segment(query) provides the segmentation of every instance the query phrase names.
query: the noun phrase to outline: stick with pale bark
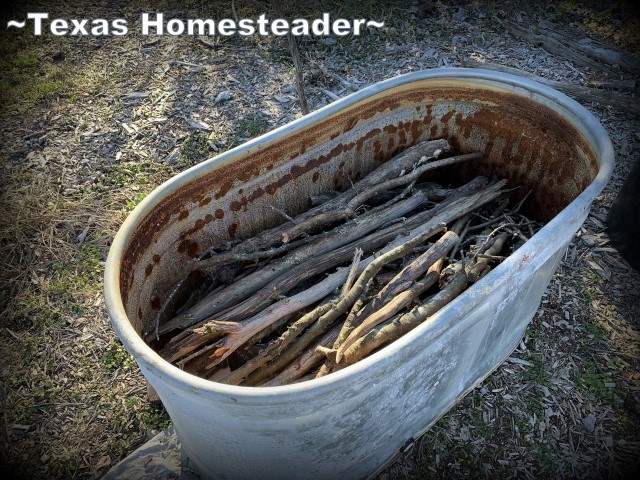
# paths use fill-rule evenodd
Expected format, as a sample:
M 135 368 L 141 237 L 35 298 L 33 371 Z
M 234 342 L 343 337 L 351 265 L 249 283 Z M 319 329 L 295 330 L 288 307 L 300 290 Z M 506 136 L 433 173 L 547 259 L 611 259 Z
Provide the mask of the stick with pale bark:
M 397 339 L 420 324 L 460 294 L 467 286 L 471 278 L 475 279 L 479 278 L 476 272 L 483 272 L 487 267 L 488 259 L 477 259 L 478 260 L 468 265 L 465 269 L 456 274 L 444 287 L 440 292 L 426 302 L 407 313 L 396 318 L 392 322 L 371 331 L 366 335 L 360 338 L 344 352 L 340 365 L 349 365 L 358 361 L 379 347 Z M 496 240 L 485 253 L 489 255 L 497 255 L 502 248 L 506 237 L 501 237 L 500 241 Z
M 283 236 L 283 242 L 289 242 L 313 228 L 317 228 L 318 224 L 324 225 L 352 217 L 356 209 L 378 193 L 392 189 L 402 185 L 410 184 L 429 171 L 475 160 L 481 157 L 481 153 L 471 153 L 426 163 L 419 165 L 411 171 L 402 175 L 382 182 L 372 186 L 356 195 L 345 205 L 332 211 L 323 213 L 315 217 L 310 218 L 290 228 Z
M 342 344 L 337 346 L 335 362 L 339 362 L 342 355 L 358 338 L 366 334 L 372 329 L 392 316 L 431 286 L 438 280 L 439 273 L 431 272 L 420 282 L 422 285 L 415 284 L 397 294 L 390 294 L 396 286 L 408 281 L 412 282 L 427 271 L 431 266 L 447 254 L 459 239 L 458 235 L 453 232 L 447 232 L 440 240 L 392 279 L 371 302 L 372 307 L 363 313 L 361 317 L 356 319 L 356 324 Z
M 324 334 L 316 344 L 309 347 L 297 358 L 293 361 L 283 370 L 276 376 L 270 380 L 259 385 L 264 387 L 271 386 L 276 386 L 288 384 L 300 378 L 317 366 L 326 358 L 323 354 L 316 351 L 317 347 L 328 347 L 332 346 L 338 336 L 340 325 L 336 325 L 330 330 Z

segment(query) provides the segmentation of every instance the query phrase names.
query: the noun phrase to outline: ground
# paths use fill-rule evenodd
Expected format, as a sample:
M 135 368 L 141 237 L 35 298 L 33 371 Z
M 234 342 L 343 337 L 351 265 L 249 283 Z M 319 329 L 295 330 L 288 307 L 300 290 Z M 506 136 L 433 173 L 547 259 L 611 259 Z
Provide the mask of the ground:
M 100 2 L 76 5 L 32 4 L 6 8 L 1 21 L 24 18 L 27 11 L 50 12 L 51 18 L 127 18 L 132 26 L 127 36 L 35 37 L 24 30 L 8 29 L 2 31 L 0 85 L 1 190 L 0 241 L 0 344 L 3 427 L 0 432 L 2 470 L 23 478 L 96 478 L 171 422 L 162 406 L 149 401 L 143 376 L 110 327 L 102 296 L 103 269 L 110 242 L 126 215 L 157 185 L 186 168 L 300 116 L 293 63 L 285 37 L 242 37 L 140 36 L 135 26 L 142 12 L 163 11 L 167 17 L 233 18 L 232 0 L 206 5 L 197 1 L 137 6 L 134 2 Z M 581 101 L 604 125 L 617 153 L 615 171 L 565 255 L 524 338 L 511 357 L 381 473 L 379 478 L 623 478 L 638 465 L 640 408 L 640 277 L 610 245 L 605 228 L 606 215 L 640 150 L 640 119 L 604 104 Z M 569 2 L 445 2 L 325 2 L 315 10 L 300 3 L 292 13 L 313 18 L 328 10 L 345 18 L 362 17 L 385 20 L 385 27 L 356 38 L 309 38 L 299 41 L 306 89 L 311 111 L 374 82 L 415 70 L 459 65 L 471 58 L 489 61 L 561 82 L 590 85 L 599 80 L 634 79 L 614 69 L 608 77 L 512 37 L 500 23 L 507 19 L 529 28 L 569 26 L 638 57 L 638 17 L 625 5 Z M 267 9 L 257 1 L 237 0 L 233 5 L 239 18 Z M 637 87 L 632 87 L 628 97 L 638 97 Z

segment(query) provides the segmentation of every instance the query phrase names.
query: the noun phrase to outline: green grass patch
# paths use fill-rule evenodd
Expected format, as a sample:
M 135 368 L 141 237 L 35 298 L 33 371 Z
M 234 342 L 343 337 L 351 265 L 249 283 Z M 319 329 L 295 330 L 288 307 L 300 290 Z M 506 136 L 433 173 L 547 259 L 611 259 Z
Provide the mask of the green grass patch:
M 68 62 L 62 61 L 55 63 L 46 56 L 46 52 L 51 49 L 51 39 L 46 43 L 44 39 L 35 37 L 26 31 L 11 30 L 0 33 L 0 102 L 3 112 L 23 112 L 42 101 L 64 92 L 71 67 Z
M 547 370 L 541 355 L 534 352 L 527 360 L 533 365 L 527 367 L 522 376 L 523 381 L 535 383 L 541 385 L 550 386 Z
M 109 343 L 105 349 L 103 358 L 102 369 L 103 373 L 109 373 L 114 371 L 119 368 L 127 370 L 133 369 L 136 364 L 134 359 L 122 344 L 114 340 L 113 342 Z
M 234 132 L 230 138 L 229 148 L 232 148 L 241 144 L 245 141 L 263 134 L 269 131 L 271 127 L 268 121 L 263 116 L 258 113 L 254 113 L 241 118 L 237 123 Z
M 191 166 L 205 159 L 209 151 L 208 138 L 206 134 L 200 131 L 193 131 L 186 137 L 181 146 L 181 154 L 178 159 L 178 163 L 183 166 Z
M 623 398 L 619 389 L 615 386 L 615 382 L 610 374 L 600 371 L 594 361 L 590 359 L 585 362 L 581 370 L 576 376 L 576 382 L 581 391 L 586 395 L 615 405 L 621 403 Z

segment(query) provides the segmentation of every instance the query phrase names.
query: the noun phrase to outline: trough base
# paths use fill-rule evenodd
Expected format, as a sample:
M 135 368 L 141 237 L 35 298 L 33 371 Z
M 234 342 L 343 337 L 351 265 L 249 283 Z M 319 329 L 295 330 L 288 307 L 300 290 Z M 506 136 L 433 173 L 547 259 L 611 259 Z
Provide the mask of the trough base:
M 108 471 L 102 480 L 200 480 L 200 476 L 190 464 L 189 459 L 183 451 L 174 428 L 170 427 L 152 438 Z

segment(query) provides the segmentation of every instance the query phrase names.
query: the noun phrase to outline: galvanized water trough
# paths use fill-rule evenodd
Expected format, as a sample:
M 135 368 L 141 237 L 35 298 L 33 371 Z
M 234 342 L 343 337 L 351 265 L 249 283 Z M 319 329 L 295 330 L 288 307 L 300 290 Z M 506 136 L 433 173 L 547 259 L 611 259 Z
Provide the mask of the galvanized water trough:
M 442 69 L 412 73 L 378 83 L 181 173 L 152 192 L 128 217 L 114 240 L 106 265 L 105 290 L 108 312 L 117 333 L 163 401 L 186 452 L 203 478 L 365 478 L 373 474 L 410 439 L 418 437 L 457 401 L 497 367 L 515 348 L 540 303 L 541 297 L 571 239 L 588 214 L 589 205 L 607 182 L 613 166 L 613 147 L 603 128 L 586 109 L 557 91 L 528 80 L 504 74 L 474 69 Z M 192 376 L 164 361 L 140 338 L 160 306 L 162 293 L 175 283 L 181 264 L 192 259 L 205 247 L 221 239 L 247 237 L 282 221 L 272 205 L 293 214 L 306 210 L 308 197 L 342 188 L 408 146 L 422 140 L 446 137 L 459 153 L 482 150 L 484 158 L 471 172 L 461 168 L 455 175 L 461 180 L 476 174 L 497 175 L 534 192 L 527 202 L 527 214 L 547 223 L 529 242 L 425 323 L 391 345 L 356 364 L 326 377 L 289 386 L 260 388 L 223 385 Z

